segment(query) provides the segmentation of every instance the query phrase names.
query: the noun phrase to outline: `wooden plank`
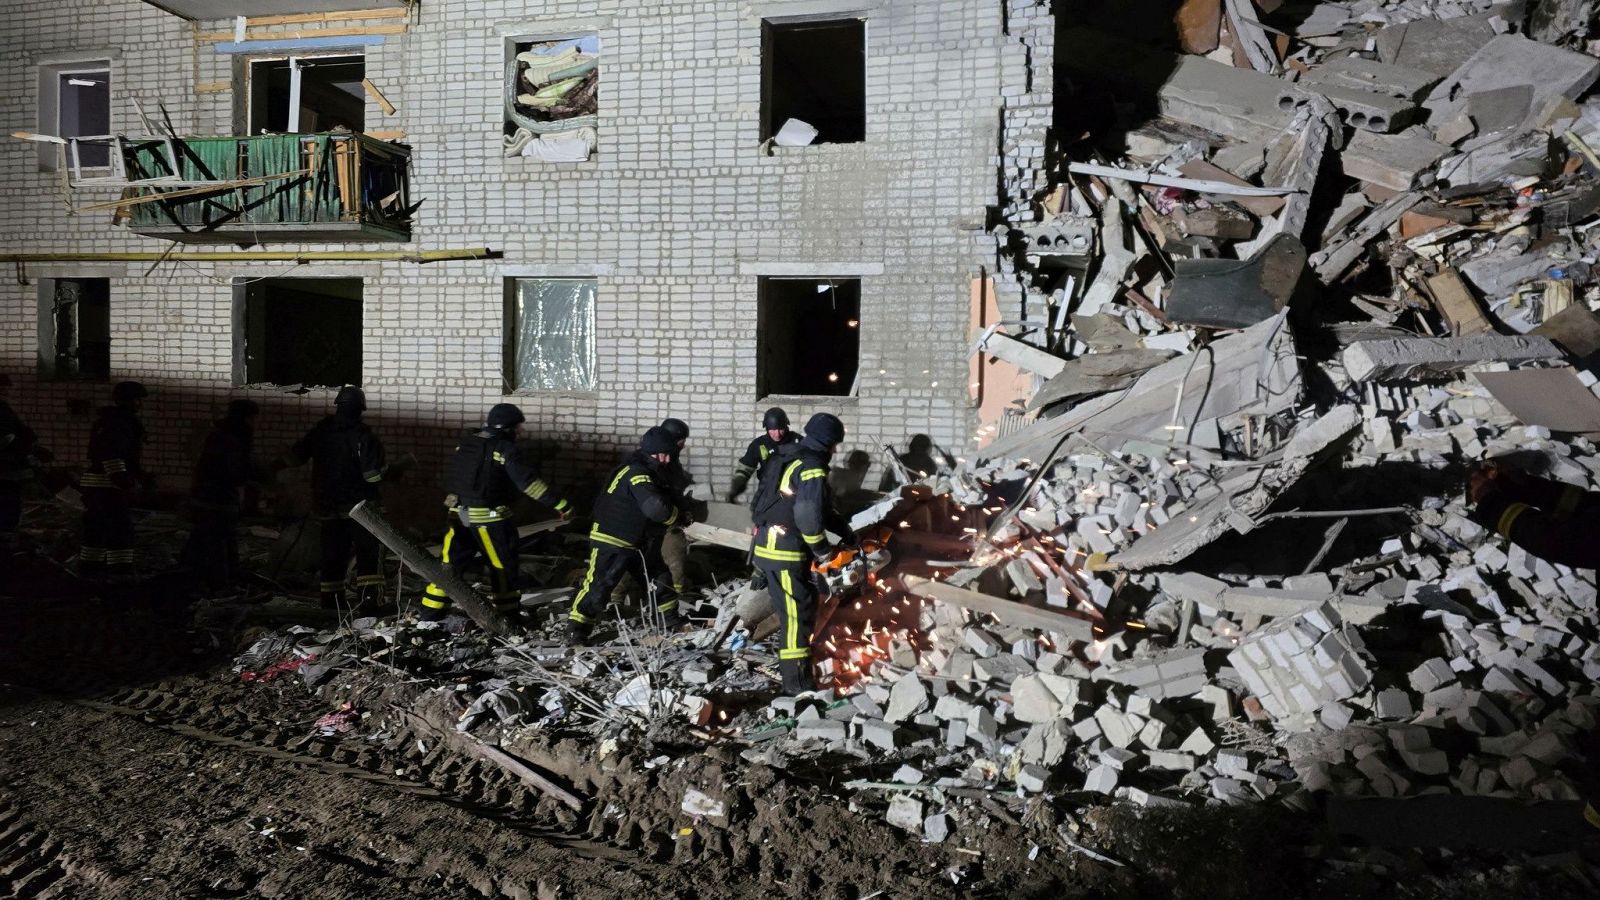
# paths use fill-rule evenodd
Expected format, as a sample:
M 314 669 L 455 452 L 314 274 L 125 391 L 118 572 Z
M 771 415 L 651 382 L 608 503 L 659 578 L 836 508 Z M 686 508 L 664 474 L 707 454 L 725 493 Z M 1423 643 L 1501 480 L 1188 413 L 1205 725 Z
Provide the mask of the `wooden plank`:
M 1459 336 L 1494 332 L 1493 326 L 1487 319 L 1478 302 L 1455 269 L 1446 267 L 1438 274 L 1425 279 L 1427 291 L 1437 310 L 1450 327 L 1453 334 Z
M 213 82 L 197 83 L 194 90 L 196 94 L 217 93 L 223 93 L 232 91 L 232 83 L 229 81 L 217 81 Z
M 1057 632 L 1074 640 L 1087 641 L 1094 639 L 1094 623 L 1090 619 L 1069 613 L 1040 608 L 912 575 L 906 575 L 901 579 L 909 592 L 929 597 L 933 599 L 976 612 L 989 614 L 1004 623 L 1020 627 Z
M 300 29 L 261 33 L 254 35 L 247 34 L 245 40 L 286 40 L 323 37 L 335 37 L 369 35 L 396 35 L 405 34 L 409 28 L 408 23 Z M 226 32 L 208 32 L 200 33 L 195 36 L 197 41 L 212 43 L 234 43 L 236 35 L 231 31 Z
M 301 13 L 246 18 L 246 27 L 321 22 L 353 21 L 373 19 L 404 18 L 410 13 L 408 7 L 398 7 L 385 9 Z
M 396 129 L 388 130 L 374 130 L 363 132 L 364 135 L 370 138 L 383 141 L 404 141 L 407 135 L 404 130 Z
M 381 90 L 368 79 L 364 78 L 361 83 L 364 90 L 380 107 L 386 115 L 392 115 L 396 112 L 396 108 L 386 97 Z

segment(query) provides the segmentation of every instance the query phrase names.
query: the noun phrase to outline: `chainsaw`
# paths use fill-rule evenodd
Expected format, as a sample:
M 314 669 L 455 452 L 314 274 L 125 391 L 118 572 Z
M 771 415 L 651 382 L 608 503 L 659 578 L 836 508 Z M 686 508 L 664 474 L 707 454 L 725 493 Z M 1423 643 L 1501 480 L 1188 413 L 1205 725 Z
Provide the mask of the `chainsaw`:
M 827 559 L 813 563 L 812 570 L 827 595 L 838 595 L 863 585 L 869 576 L 885 567 L 890 561 L 885 538 L 876 536 L 862 539 L 858 546 L 842 548 Z

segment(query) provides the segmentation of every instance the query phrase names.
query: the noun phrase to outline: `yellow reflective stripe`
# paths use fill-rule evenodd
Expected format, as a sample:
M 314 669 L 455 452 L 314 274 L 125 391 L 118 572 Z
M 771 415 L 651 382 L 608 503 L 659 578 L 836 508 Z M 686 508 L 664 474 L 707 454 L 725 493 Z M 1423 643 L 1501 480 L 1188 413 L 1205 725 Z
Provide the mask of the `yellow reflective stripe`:
M 1570 515 L 1577 507 L 1585 495 L 1584 491 L 1571 485 L 1565 487 L 1555 509 L 1554 514 L 1560 516 Z
M 383 575 L 366 575 L 357 577 L 355 582 L 357 586 L 372 586 L 376 585 L 380 586 L 385 583 L 385 579 Z
M 589 535 L 590 539 L 599 542 L 626 549 L 632 549 L 633 545 L 631 543 L 605 533 L 599 530 L 598 526 L 593 526 Z
M 780 573 L 780 584 L 784 595 L 785 611 L 785 634 L 784 645 L 780 652 L 780 659 L 793 658 L 791 654 L 799 647 L 798 636 L 798 611 L 793 589 L 793 579 L 790 571 L 785 570 Z
M 561 499 L 555 504 L 553 508 L 558 511 L 565 511 L 569 506 L 567 499 Z
M 826 539 L 825 534 L 802 534 L 802 537 L 805 542 L 813 545 L 823 543 Z
M 608 494 L 615 493 L 623 478 L 631 468 L 628 466 L 623 466 L 619 470 L 607 489 Z
M 486 524 L 500 521 L 510 516 L 510 508 L 505 506 L 491 508 L 467 508 L 467 515 L 472 524 Z
M 1600 828 L 1600 810 L 1597 810 L 1593 803 L 1591 802 L 1585 804 L 1583 814 L 1586 822 L 1596 828 Z
M 424 596 L 421 600 L 421 604 L 425 607 L 433 609 L 444 609 L 448 608 L 450 601 L 447 599 L 441 599 L 430 596 Z
M 760 458 L 763 462 L 771 455 L 771 451 L 766 445 L 760 445 L 758 448 Z
M 569 620 L 582 624 L 586 624 L 588 619 L 578 611 L 579 605 L 586 597 L 592 586 L 596 574 L 598 554 L 598 549 L 591 549 L 586 575 L 574 597 L 573 603 L 569 613 Z
M 114 483 L 109 476 L 97 473 L 85 473 L 80 478 L 80 487 L 115 487 Z
M 445 536 L 442 549 L 441 561 L 447 564 L 450 562 L 450 551 L 455 530 L 452 526 Z
M 127 470 L 126 462 L 119 458 L 113 458 L 101 462 L 101 467 L 104 472 L 109 473 L 121 473 Z
M 652 480 L 649 475 L 638 475 L 630 478 L 630 485 L 637 485 L 650 483 Z
M 542 497 L 548 490 L 548 485 L 542 480 L 536 479 L 523 491 L 526 495 L 536 500 Z
M 382 470 L 372 470 L 363 474 L 364 480 L 370 483 L 379 483 L 382 479 Z
M 804 460 L 796 460 L 787 467 L 784 471 L 780 481 L 779 490 L 781 493 L 792 494 L 793 490 L 790 483 L 792 477 L 795 472 L 804 465 Z
M 486 553 L 491 563 L 494 568 L 503 570 L 504 566 L 495 550 L 493 543 L 489 535 L 487 527 L 479 527 L 478 532 Z
M 435 584 L 430 583 L 425 589 L 425 593 L 435 598 L 447 598 L 447 594 Z
M 504 464 L 506 460 L 502 453 L 498 451 L 494 451 L 492 454 L 493 461 L 497 463 Z
M 826 469 L 816 468 L 811 468 L 803 471 L 800 476 L 802 481 L 807 481 L 816 479 L 826 477 L 827 473 Z
M 679 509 L 674 508 L 663 524 L 669 526 L 670 526 L 676 522 L 679 516 Z
M 1509 539 L 1511 529 L 1517 518 L 1531 507 L 1524 503 L 1513 503 L 1506 508 L 1499 519 L 1496 530 L 1500 535 Z

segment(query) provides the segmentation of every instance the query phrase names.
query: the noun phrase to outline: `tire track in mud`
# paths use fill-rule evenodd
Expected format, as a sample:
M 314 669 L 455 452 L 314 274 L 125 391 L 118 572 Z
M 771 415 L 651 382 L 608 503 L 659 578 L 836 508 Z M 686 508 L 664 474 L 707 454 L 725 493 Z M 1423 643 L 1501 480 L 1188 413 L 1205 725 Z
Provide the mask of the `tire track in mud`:
M 70 861 L 61 842 L 39 827 L 25 816 L 20 806 L 8 795 L 0 792 L 0 898 L 24 900 L 78 895 L 77 886 L 70 878 Z

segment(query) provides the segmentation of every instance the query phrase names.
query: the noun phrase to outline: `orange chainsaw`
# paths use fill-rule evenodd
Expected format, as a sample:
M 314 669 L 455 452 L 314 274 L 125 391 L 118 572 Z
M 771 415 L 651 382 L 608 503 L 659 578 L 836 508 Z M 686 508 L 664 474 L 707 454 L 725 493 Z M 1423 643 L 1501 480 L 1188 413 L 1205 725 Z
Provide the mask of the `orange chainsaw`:
M 828 595 L 837 595 L 864 584 L 869 575 L 881 569 L 889 563 L 890 557 L 886 547 L 889 529 L 877 529 L 872 537 L 863 537 L 858 546 L 841 548 L 827 559 L 813 563 L 812 569 Z

